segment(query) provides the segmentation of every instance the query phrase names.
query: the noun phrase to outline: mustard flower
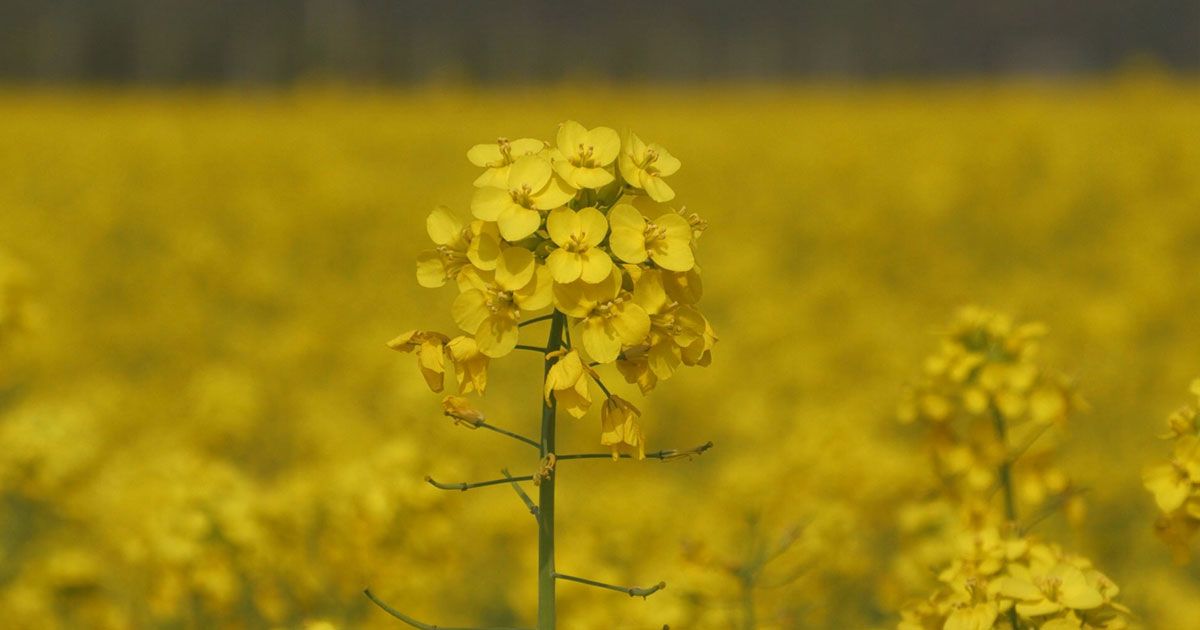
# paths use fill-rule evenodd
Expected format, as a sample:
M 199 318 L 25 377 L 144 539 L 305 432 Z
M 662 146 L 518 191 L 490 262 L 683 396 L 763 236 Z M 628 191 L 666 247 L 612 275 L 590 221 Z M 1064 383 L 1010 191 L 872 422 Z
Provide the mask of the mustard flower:
M 417 277 L 419 285 L 429 288 L 442 287 L 448 279 L 458 279 L 461 273 L 470 263 L 467 253 L 471 245 L 471 230 L 465 230 L 461 222 L 447 208 L 439 206 L 426 219 L 426 229 L 436 248 L 422 252 L 417 258 Z
M 672 175 L 679 170 L 681 163 L 663 147 L 655 143 L 647 144 L 630 131 L 625 137 L 618 162 L 620 171 L 625 181 L 632 187 L 643 190 L 653 201 L 664 202 L 669 201 L 675 197 L 674 191 L 663 181 L 664 177 Z
M 506 138 L 500 137 L 495 144 L 479 144 L 472 147 L 467 154 L 468 159 L 472 164 L 487 169 L 474 182 L 475 187 L 506 188 L 511 165 L 519 158 L 530 155 L 537 155 L 546 149 L 546 143 L 540 140 L 525 138 L 510 141 Z
M 1166 514 L 1181 508 L 1192 494 L 1196 483 L 1200 483 L 1200 438 L 1189 435 L 1178 439 L 1175 445 L 1174 456 L 1169 463 L 1147 469 L 1143 476 L 1144 486 L 1153 494 L 1159 508 Z
M 621 142 L 619 136 L 612 128 L 600 127 L 588 130 L 578 122 L 570 120 L 560 124 L 556 140 L 556 148 L 551 150 L 550 155 L 555 171 L 571 186 L 582 189 L 597 189 L 612 183 L 615 178 L 609 167 L 619 155 Z
M 639 460 L 645 460 L 645 439 L 638 420 L 641 414 L 640 410 L 628 401 L 614 394 L 607 399 L 601 409 L 601 445 L 610 447 L 613 459 L 617 460 L 622 452 L 635 454 Z
M 1098 608 L 1106 603 L 1103 595 L 1088 580 L 1084 573 L 1077 566 L 1064 562 L 1060 562 L 1046 571 L 1037 571 L 1020 564 L 1009 565 L 1009 575 L 1000 581 L 1000 594 L 1015 600 L 1017 613 L 1025 618 L 1051 615 L 1069 609 L 1083 611 Z
M 444 348 L 449 339 L 446 335 L 432 331 L 410 330 L 398 336 L 387 343 L 388 347 L 394 350 L 405 353 L 416 352 L 418 362 L 418 366 L 430 389 L 435 392 L 440 392 L 443 388 L 445 365 Z
M 535 234 L 542 222 L 541 212 L 562 206 L 574 197 L 576 190 L 555 174 L 548 158 L 540 155 L 529 155 L 517 159 L 510 167 L 504 188 L 485 187 L 477 189 L 471 203 L 472 212 L 477 219 L 497 222 L 502 236 L 511 243 Z
M 487 384 L 487 371 L 490 361 L 489 357 L 480 351 L 474 338 L 466 336 L 459 336 L 449 341 L 446 347 L 454 367 L 460 394 L 475 392 L 483 395 Z
M 586 414 L 592 402 L 588 383 L 592 371 L 583 361 L 578 351 L 572 350 L 561 353 L 546 375 L 544 395 L 547 402 L 551 402 L 551 396 L 557 402 L 558 406 L 574 417 L 581 418 Z
M 452 316 L 463 331 L 473 335 L 480 352 L 491 358 L 497 358 L 507 355 L 515 348 L 518 338 L 518 325 L 523 313 L 540 310 L 550 305 L 552 297 L 550 289 L 552 282 L 549 273 L 543 266 L 538 264 L 525 285 L 515 290 L 499 284 L 497 280 L 481 274 L 474 274 L 473 286 L 459 294 L 452 305 Z
M 632 346 L 642 343 L 650 331 L 650 319 L 645 310 L 633 301 L 632 296 L 622 288 L 623 273 L 615 267 L 609 277 L 598 284 L 589 284 L 581 280 L 570 284 L 554 284 L 554 300 L 558 309 L 569 316 L 580 319 L 579 330 L 583 347 L 591 358 L 600 363 L 610 363 L 617 359 L 623 346 Z
M 613 253 L 622 260 L 629 263 L 640 264 L 648 259 L 661 268 L 681 272 L 694 268 L 695 262 L 692 244 L 693 231 L 687 220 L 675 213 L 669 211 L 649 222 L 639 209 L 630 204 L 619 204 L 609 212 L 609 220 L 612 226 L 612 235 L 610 243 Z
M 546 264 L 557 283 L 568 283 L 581 279 L 585 282 L 595 284 L 605 279 L 612 273 L 613 265 L 611 258 L 600 246 L 608 231 L 608 223 L 603 214 L 594 207 L 586 207 L 578 211 L 562 208 L 552 211 L 547 218 L 547 229 L 552 240 L 558 247 L 547 256 Z

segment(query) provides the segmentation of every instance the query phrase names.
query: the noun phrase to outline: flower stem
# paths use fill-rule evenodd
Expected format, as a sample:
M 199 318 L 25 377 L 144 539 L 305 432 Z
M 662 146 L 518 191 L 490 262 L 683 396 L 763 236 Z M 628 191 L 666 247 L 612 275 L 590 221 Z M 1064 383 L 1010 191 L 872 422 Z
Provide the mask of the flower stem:
M 555 471 L 551 470 L 549 474 L 539 485 L 538 517 L 538 611 L 537 630 L 555 630 L 556 622 L 555 522 Z M 542 396 L 541 438 L 541 455 L 543 459 L 555 452 L 556 416 L 556 401 L 552 395 L 548 399 Z M 546 346 L 547 355 L 558 350 L 562 345 L 566 316 L 555 309 L 552 315 L 550 330 Z M 547 356 L 543 376 L 543 388 L 550 369 L 558 359 Z
M 1012 469 L 1013 459 L 1009 454 L 1007 427 L 1003 414 L 993 403 L 990 407 L 995 433 L 1005 452 L 1005 456 L 998 469 L 998 475 L 1004 498 L 1005 516 L 1007 521 L 1014 528 L 1018 526 L 1018 517 L 1012 480 Z M 1019 630 L 1019 620 L 1015 607 L 1008 609 L 1008 617 L 1013 630 Z

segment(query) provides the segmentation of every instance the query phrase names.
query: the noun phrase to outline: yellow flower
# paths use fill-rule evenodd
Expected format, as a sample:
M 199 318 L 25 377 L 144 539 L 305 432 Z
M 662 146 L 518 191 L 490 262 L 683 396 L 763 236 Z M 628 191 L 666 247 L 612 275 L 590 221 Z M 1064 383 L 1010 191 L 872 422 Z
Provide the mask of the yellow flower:
M 555 170 L 567 183 L 576 188 L 595 189 L 600 188 L 614 181 L 615 177 L 607 167 L 616 159 L 620 151 L 620 138 L 614 130 L 600 126 L 589 131 L 576 121 L 566 121 L 559 126 L 556 141 L 557 147 L 550 154 Z
M 610 363 L 618 357 L 623 346 L 633 346 L 643 342 L 650 330 L 650 319 L 645 310 L 633 301 L 629 293 L 622 290 L 622 272 L 615 267 L 609 277 L 598 284 L 590 284 L 580 281 L 569 284 L 554 284 L 554 299 L 559 310 L 568 315 L 582 320 L 579 325 L 582 345 L 592 359 L 601 363 Z
M 472 200 L 471 208 L 475 217 L 485 221 L 494 221 L 498 223 L 501 235 L 508 241 L 517 241 L 532 235 L 541 225 L 541 212 L 562 206 L 575 195 L 576 190 L 554 173 L 549 159 L 543 156 L 529 155 L 518 159 L 510 166 L 506 183 L 503 188 L 487 187 L 477 189 Z
M 947 618 L 943 626 L 944 630 L 992 630 L 999 613 L 997 604 L 993 602 L 980 602 L 982 603 L 963 604 L 954 609 Z
M 1020 564 L 1009 565 L 1009 575 L 1001 580 L 1000 593 L 1016 601 L 1016 610 L 1023 618 L 1036 617 L 1054 614 L 1067 609 L 1080 610 L 1092 610 L 1105 604 L 1104 597 L 1087 579 L 1079 568 L 1064 562 L 1059 562 L 1046 572 L 1036 572 Z
M 562 354 L 546 374 L 544 397 L 549 404 L 552 395 L 558 406 L 574 417 L 581 418 L 586 414 L 591 404 L 591 399 L 588 382 L 591 371 L 584 363 L 578 351 L 572 350 Z
M 1200 481 L 1200 438 L 1191 435 L 1179 438 L 1175 446 L 1174 456 L 1171 462 L 1147 469 L 1143 475 L 1144 487 L 1154 495 L 1158 507 L 1165 513 L 1173 512 L 1184 504 L 1191 494 L 1195 484 Z
M 487 371 L 490 360 L 488 356 L 479 351 L 478 346 L 474 338 L 466 336 L 460 336 L 451 340 L 446 346 L 454 366 L 460 394 L 465 394 L 474 391 L 480 394 L 484 393 L 487 383 Z
M 682 272 L 692 269 L 696 263 L 691 245 L 693 231 L 687 220 L 677 214 L 668 211 L 650 223 L 639 210 L 631 204 L 619 204 L 608 213 L 612 229 L 610 243 L 613 253 L 626 262 L 637 264 L 650 260 L 660 267 L 673 271 Z
M 431 331 L 410 330 L 398 336 L 387 343 L 388 347 L 394 350 L 406 353 L 417 352 L 418 366 L 431 390 L 438 393 L 443 390 L 445 356 L 444 349 L 449 337 L 439 333 Z
M 460 396 L 448 395 L 443 398 L 443 405 L 444 415 L 453 419 L 455 423 L 472 429 L 476 429 L 484 422 L 485 418 L 484 414 L 480 411 L 472 407 L 467 399 Z
M 489 187 L 502 188 L 506 187 L 511 166 L 515 160 L 523 156 L 540 154 L 546 147 L 545 141 L 523 138 L 511 141 L 505 138 L 499 138 L 496 144 L 479 144 L 472 147 L 467 154 L 468 159 L 475 165 L 487 169 L 474 182 L 475 187 Z
M 647 144 L 631 132 L 626 135 L 618 162 L 621 174 L 627 183 L 635 188 L 644 190 L 651 199 L 660 202 L 670 201 L 676 194 L 661 178 L 675 174 L 682 164 L 663 147 L 655 143 Z
M 437 247 L 423 252 L 417 258 L 417 278 L 420 285 L 429 288 L 435 288 L 443 286 L 448 278 L 457 278 L 461 272 L 469 263 L 467 254 L 470 244 L 470 232 L 464 230 L 460 221 L 447 208 L 439 206 L 428 217 L 426 221 L 427 232 Z
M 562 208 L 552 211 L 547 218 L 547 229 L 552 240 L 560 247 L 549 254 L 546 263 L 556 282 L 568 283 L 581 279 L 585 282 L 594 284 L 608 278 L 613 268 L 611 257 L 599 247 L 608 232 L 608 224 L 603 214 L 595 208 L 587 207 L 576 212 L 567 208 Z
M 514 290 L 502 286 L 494 279 L 489 279 L 479 274 L 474 275 L 474 286 L 460 293 L 452 305 L 452 315 L 461 329 L 474 336 L 479 351 L 490 358 L 498 358 L 506 355 L 515 348 L 518 338 L 518 325 L 523 312 L 536 311 L 550 305 L 552 280 L 544 266 L 537 266 L 527 283 L 521 288 Z
M 614 395 L 607 399 L 601 409 L 601 445 L 610 447 L 613 459 L 617 460 L 622 452 L 634 452 L 639 460 L 645 460 L 645 442 L 642 430 L 638 422 L 641 412 L 630 402 Z

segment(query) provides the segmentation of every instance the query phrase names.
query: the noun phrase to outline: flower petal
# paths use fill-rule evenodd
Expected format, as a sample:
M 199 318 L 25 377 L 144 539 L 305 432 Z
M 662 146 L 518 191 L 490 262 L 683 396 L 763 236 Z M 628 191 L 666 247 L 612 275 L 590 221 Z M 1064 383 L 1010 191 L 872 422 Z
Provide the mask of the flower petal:
M 583 321 L 581 335 L 584 348 L 592 359 L 601 363 L 609 363 L 615 360 L 619 355 L 621 344 L 615 333 L 609 330 L 603 317 L 588 317 Z
M 445 206 L 439 206 L 431 212 L 426 221 L 427 232 L 435 244 L 442 245 L 447 245 L 461 238 L 463 225 Z
M 497 265 L 495 275 L 496 282 L 504 289 L 508 291 L 515 291 L 527 285 L 533 277 L 535 269 L 535 265 L 533 253 L 522 247 L 509 247 L 502 252 Z
M 562 284 L 567 284 L 579 279 L 583 269 L 583 258 L 578 254 L 562 249 L 556 249 L 547 257 L 546 265 L 552 274 L 555 282 Z
M 491 358 L 499 358 L 511 353 L 517 344 L 518 338 L 518 325 L 508 317 L 500 316 L 491 316 L 484 320 L 475 333 L 475 337 L 479 350 L 485 355 Z
M 550 162 L 547 158 L 535 155 L 528 155 L 518 158 L 513 162 L 508 179 L 508 189 L 514 191 L 526 188 L 535 193 L 545 187 L 552 175 L 552 170 Z
M 497 221 L 501 235 L 510 242 L 515 242 L 534 234 L 541 225 L 541 213 L 535 210 L 530 210 L 514 204 L 509 207 L 498 217 Z
M 578 225 L 578 232 L 581 243 L 589 247 L 596 247 L 603 241 L 608 232 L 608 222 L 603 213 L 593 207 L 584 207 L 576 213 Z
M 552 240 L 562 248 L 571 242 L 571 237 L 579 233 L 580 229 L 580 218 L 576 212 L 566 208 L 558 208 L 550 212 L 547 217 L 546 226 Z
M 581 263 L 580 277 L 584 282 L 593 284 L 601 282 L 610 276 L 613 266 L 611 259 L 607 253 L 597 248 L 592 248 L 577 256 Z
M 508 207 L 516 205 L 507 190 L 495 188 L 479 188 L 474 193 L 471 204 L 472 213 L 476 218 L 487 221 L 495 221 Z
M 482 290 L 472 289 L 461 293 L 456 297 L 452 305 L 452 316 L 458 326 L 467 333 L 474 334 L 478 329 L 481 323 L 491 314 L 487 306 L 487 299 Z

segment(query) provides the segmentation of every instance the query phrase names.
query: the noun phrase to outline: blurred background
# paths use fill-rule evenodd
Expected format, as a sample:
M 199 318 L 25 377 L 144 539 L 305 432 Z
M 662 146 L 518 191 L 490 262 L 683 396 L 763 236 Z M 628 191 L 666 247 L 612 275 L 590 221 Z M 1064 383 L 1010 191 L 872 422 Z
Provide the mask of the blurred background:
M 659 3 L 101 0 L 0 0 L 0 605 L 9 628 L 396 628 L 360 594 L 365 585 L 414 617 L 443 625 L 530 625 L 535 594 L 535 532 L 527 512 L 508 488 L 439 493 L 421 479 L 479 480 L 537 465 L 519 445 L 451 425 L 408 357 L 383 344 L 411 327 L 455 333 L 449 310 L 454 291 L 420 289 L 413 274 L 428 212 L 440 203 L 466 217 L 477 171 L 464 157 L 468 147 L 501 136 L 551 139 L 562 119 L 635 131 L 681 158 L 677 201 L 710 221 L 697 253 L 706 278 L 702 306 L 720 336 L 711 368 L 684 370 L 644 400 L 613 371 L 604 377 L 643 409 L 650 450 L 715 442 L 715 449 L 690 463 L 579 462 L 560 476 L 559 567 L 614 583 L 670 585 L 646 602 L 566 583 L 560 587 L 563 629 L 894 628 L 903 603 L 928 595 L 941 553 L 934 478 L 922 443 L 896 422 L 896 405 L 960 305 L 976 303 L 1049 325 L 1042 361 L 1072 377 L 1091 409 L 1073 418 L 1058 454 L 1063 471 L 1088 491 L 1085 514 L 1047 519 L 1038 533 L 1090 558 L 1119 584 L 1141 628 L 1190 628 L 1200 616 L 1200 572 L 1176 564 L 1154 534 L 1155 504 L 1141 486 L 1142 467 L 1165 461 L 1170 447 L 1155 438 L 1200 372 L 1200 83 L 1200 3 L 1194 1 Z M 483 408 L 498 424 L 532 433 L 541 377 L 538 357 L 519 355 L 495 362 Z M 598 450 L 596 412 L 582 420 L 563 419 L 563 450 Z
M 808 77 L 882 78 L 1025 74 L 1058 76 L 1110 72 L 1137 58 L 1148 58 L 1174 70 L 1195 71 L 1200 65 L 1200 4 L 1194 0 L 1103 0 L 1047 3 L 1030 0 L 1003 2 L 936 0 L 914 3 L 803 1 L 732 2 L 668 0 L 653 3 L 619 0 L 600 3 L 564 3 L 551 0 L 515 0 L 502 3 L 393 0 L 5 0 L 0 5 L 0 77 L 41 82 L 72 81 L 169 84 L 189 83 L 282 84 L 311 79 L 409 85 L 442 78 L 485 83 L 608 79 L 645 81 L 780 80 Z

